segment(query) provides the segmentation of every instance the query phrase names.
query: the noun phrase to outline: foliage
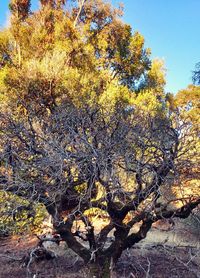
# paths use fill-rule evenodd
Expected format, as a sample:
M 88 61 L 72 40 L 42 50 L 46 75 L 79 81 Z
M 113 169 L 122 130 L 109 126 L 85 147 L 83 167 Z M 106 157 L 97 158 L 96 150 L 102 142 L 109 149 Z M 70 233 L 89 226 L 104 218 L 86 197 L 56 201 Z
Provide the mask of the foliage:
M 0 235 L 8 235 L 29 233 L 33 232 L 36 233 L 42 231 L 42 222 L 45 218 L 46 214 L 45 208 L 41 205 L 35 204 L 31 204 L 28 200 L 24 200 L 13 194 L 1 191 L 0 194 L 0 202 L 4 204 L 0 210 Z
M 197 63 L 194 72 L 193 70 L 193 74 L 192 78 L 194 83 L 200 85 L 200 63 Z

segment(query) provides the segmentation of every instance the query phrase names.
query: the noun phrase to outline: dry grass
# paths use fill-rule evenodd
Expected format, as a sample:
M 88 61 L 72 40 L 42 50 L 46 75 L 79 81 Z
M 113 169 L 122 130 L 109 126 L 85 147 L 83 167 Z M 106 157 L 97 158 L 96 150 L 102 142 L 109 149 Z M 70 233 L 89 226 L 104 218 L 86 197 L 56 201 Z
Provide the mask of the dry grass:
M 117 265 L 114 278 L 127 278 L 131 277 L 140 278 L 148 277 L 157 278 L 173 278 L 177 277 L 188 278 L 193 278 L 200 277 L 200 252 L 197 248 L 185 247 L 162 246 L 150 244 L 143 247 L 139 245 L 125 252 Z M 26 237 L 20 240 L 17 238 L 11 238 L 0 241 L 0 277 L 3 278 L 56 278 L 88 278 L 88 273 L 87 268 L 83 266 L 83 262 L 64 246 L 62 246 L 63 251 L 58 258 L 50 261 L 43 261 L 31 264 L 29 271 L 21 266 L 19 261 L 15 261 L 11 258 L 19 258 L 21 257 L 36 245 L 36 238 Z

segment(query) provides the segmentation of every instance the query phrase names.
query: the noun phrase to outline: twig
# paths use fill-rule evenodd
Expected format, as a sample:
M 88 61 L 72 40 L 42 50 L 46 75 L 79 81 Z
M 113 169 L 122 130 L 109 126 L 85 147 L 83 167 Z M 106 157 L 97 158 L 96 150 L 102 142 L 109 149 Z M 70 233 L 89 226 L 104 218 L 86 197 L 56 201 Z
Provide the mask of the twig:
M 0 257 L 5 257 L 9 259 L 11 259 L 15 261 L 21 261 L 24 259 L 22 258 L 18 258 L 7 255 L 1 254 L 0 253 Z

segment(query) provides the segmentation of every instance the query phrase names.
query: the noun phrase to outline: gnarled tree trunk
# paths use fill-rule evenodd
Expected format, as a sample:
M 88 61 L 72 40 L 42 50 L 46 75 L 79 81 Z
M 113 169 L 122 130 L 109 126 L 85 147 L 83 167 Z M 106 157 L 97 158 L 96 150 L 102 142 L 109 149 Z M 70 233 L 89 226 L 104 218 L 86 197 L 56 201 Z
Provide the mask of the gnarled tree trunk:
M 112 258 L 106 257 L 107 256 L 103 256 L 99 258 L 97 258 L 94 262 L 90 262 L 88 265 L 88 269 L 89 273 L 88 272 L 89 277 L 94 278 L 112 278 L 113 266 L 113 262 Z

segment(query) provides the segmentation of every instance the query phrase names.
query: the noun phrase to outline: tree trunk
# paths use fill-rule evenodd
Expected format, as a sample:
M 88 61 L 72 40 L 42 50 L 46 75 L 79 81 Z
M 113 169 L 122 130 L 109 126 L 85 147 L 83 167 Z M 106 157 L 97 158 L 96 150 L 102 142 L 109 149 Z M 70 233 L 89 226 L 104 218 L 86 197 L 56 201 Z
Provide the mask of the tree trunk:
M 104 258 L 99 259 L 99 260 L 89 264 L 88 267 L 89 272 L 88 274 L 90 278 L 110 278 L 114 277 L 112 275 L 113 267 L 112 260 L 104 257 Z

